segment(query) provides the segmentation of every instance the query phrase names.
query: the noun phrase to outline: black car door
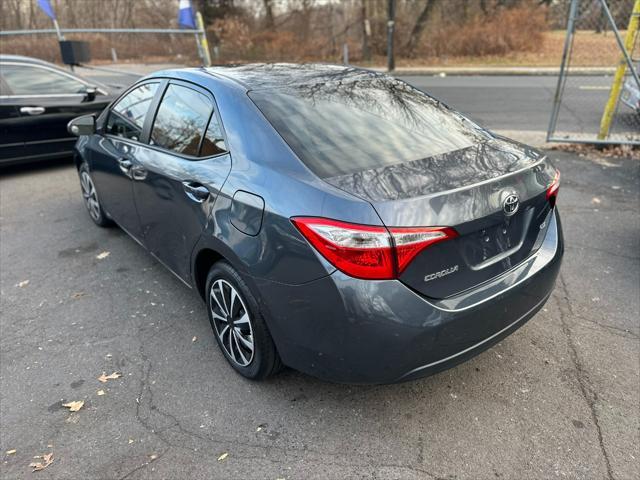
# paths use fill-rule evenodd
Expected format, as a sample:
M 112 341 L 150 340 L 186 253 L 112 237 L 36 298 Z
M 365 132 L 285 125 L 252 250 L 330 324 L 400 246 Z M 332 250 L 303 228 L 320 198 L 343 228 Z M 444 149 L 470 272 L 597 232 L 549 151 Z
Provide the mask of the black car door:
M 214 99 L 209 92 L 187 83 L 171 81 L 166 86 L 151 128 L 148 141 L 149 146 L 138 149 L 132 174 L 136 204 L 141 222 L 145 245 L 148 250 L 176 274 L 188 282 L 190 274 L 190 255 L 206 225 L 215 199 L 231 168 L 231 159 L 226 149 L 220 119 L 216 111 Z
M 2 64 L 2 75 L 12 94 L 3 100 L 13 106 L 17 115 L 11 128 L 18 131 L 24 143 L 23 154 L 27 159 L 36 159 L 40 157 L 62 156 L 71 153 L 76 139 L 67 132 L 66 127 L 68 122 L 77 116 L 102 110 L 110 100 L 106 93 L 97 90 L 93 87 L 68 73 L 44 65 L 8 62 Z
M 106 112 L 99 118 L 97 135 L 92 136 L 86 148 L 91 173 L 101 204 L 110 217 L 138 241 L 142 241 L 141 228 L 135 205 L 132 183 L 132 168 L 139 153 L 144 147 L 142 142 L 145 123 L 152 121 L 149 113 L 160 83 L 159 79 L 136 85 L 128 91 Z
M 21 132 L 19 113 L 12 101 L 12 93 L 0 75 L 0 164 L 7 163 L 14 159 L 20 158 L 24 156 L 24 141 Z

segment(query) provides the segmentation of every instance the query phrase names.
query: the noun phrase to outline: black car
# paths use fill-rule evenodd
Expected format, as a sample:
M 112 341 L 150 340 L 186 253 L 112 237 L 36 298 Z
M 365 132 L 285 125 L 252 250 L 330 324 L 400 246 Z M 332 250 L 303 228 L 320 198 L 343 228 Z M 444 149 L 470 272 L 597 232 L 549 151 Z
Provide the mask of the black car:
M 85 204 L 93 221 L 102 227 L 115 222 L 205 300 L 215 338 L 232 367 L 247 378 L 262 379 L 276 371 L 283 364 L 325 379 L 354 383 L 387 383 L 428 375 L 475 356 L 521 326 L 543 307 L 554 286 L 563 253 L 563 236 L 556 204 L 560 174 L 542 152 L 491 133 L 409 84 L 379 73 L 341 66 L 276 64 L 160 71 L 137 82 L 98 117 L 86 116 L 71 121 L 69 129 L 80 136 L 75 157 Z
M 83 78 L 47 62 L 28 57 L 9 55 L 0 55 L 0 166 L 70 156 L 76 139 L 67 132 L 67 125 L 69 121 L 80 115 L 100 112 L 112 101 L 114 93 L 111 88 Z

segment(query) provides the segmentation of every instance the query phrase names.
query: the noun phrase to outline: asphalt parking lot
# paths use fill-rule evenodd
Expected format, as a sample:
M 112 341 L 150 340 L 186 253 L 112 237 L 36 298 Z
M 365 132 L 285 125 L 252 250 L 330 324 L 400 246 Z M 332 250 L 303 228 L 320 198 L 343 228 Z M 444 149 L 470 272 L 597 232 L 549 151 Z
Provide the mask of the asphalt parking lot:
M 0 477 L 53 479 L 226 478 L 258 479 L 297 478 L 471 479 L 580 478 L 634 479 L 639 477 L 640 435 L 639 431 L 640 367 L 639 163 L 628 159 L 582 158 L 552 151 L 563 174 L 559 205 L 563 218 L 567 247 L 561 278 L 546 308 L 521 329 L 487 352 L 456 368 L 426 379 L 397 385 L 357 387 L 325 383 L 289 370 L 262 384 L 244 380 L 229 368 L 215 344 L 202 301 L 120 230 L 95 228 L 83 206 L 74 167 L 67 162 L 5 170 L 0 175 L 0 262 L 1 280 L 0 367 Z M 40 472 L 30 473 L 34 456 L 53 452 L 53 463 Z M 86 403 L 74 414 L 61 404 L 81 400 Z M 102 373 L 120 372 L 122 377 L 102 383 L 97 380 Z

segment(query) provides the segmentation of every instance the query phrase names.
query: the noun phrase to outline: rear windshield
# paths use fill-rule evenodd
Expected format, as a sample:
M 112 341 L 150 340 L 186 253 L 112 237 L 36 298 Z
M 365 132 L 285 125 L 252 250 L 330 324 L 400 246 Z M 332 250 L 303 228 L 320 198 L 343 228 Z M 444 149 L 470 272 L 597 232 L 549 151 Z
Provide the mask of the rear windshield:
M 374 78 L 348 82 L 338 82 L 290 87 L 280 90 L 260 90 L 248 92 L 250 97 L 303 162 L 319 177 L 326 178 L 418 160 L 469 147 L 487 139 L 487 133 L 427 95 L 401 81 L 385 78 Z

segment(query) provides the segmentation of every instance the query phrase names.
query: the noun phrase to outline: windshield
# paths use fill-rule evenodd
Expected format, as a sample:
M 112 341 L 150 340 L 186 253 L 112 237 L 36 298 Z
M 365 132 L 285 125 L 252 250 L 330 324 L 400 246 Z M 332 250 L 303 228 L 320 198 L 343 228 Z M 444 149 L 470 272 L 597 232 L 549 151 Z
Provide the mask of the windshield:
M 303 162 L 319 177 L 325 178 L 414 161 L 469 147 L 487 139 L 487 133 L 462 116 L 451 111 L 429 96 L 403 82 L 384 77 L 377 77 L 372 79 L 294 86 L 279 90 L 260 90 L 248 92 L 250 97 Z

